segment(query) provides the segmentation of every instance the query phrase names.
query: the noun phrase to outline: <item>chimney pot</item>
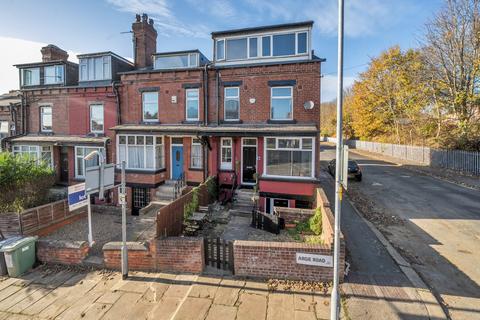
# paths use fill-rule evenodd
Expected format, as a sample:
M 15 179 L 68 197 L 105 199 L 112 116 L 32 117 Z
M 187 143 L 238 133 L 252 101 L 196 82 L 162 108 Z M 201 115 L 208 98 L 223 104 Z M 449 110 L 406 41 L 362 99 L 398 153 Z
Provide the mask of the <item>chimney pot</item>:
M 152 25 L 154 24 L 154 20 L 150 18 L 149 20 L 149 24 Z
M 136 14 L 136 22 L 140 22 L 141 21 L 141 17 L 140 14 Z
M 147 22 L 148 18 L 148 15 L 144 13 L 142 16 L 142 22 Z

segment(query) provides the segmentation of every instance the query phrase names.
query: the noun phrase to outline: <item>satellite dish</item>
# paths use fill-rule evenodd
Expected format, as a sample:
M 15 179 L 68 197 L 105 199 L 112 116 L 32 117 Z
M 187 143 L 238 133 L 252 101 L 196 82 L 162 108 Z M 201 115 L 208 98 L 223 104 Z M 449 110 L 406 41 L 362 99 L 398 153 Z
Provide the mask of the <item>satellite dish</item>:
M 306 101 L 304 104 L 304 108 L 305 110 L 309 110 L 313 109 L 314 105 L 314 102 L 312 101 Z

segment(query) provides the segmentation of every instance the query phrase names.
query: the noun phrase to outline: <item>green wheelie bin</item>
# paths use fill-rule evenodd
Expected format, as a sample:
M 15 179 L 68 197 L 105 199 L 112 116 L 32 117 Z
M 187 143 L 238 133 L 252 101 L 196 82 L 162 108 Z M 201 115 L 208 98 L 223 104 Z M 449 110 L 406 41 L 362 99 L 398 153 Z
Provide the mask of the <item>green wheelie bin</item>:
M 35 243 L 38 237 L 24 237 L 9 243 L 1 247 L 0 251 L 4 253 L 6 266 L 10 277 L 17 277 L 24 273 L 28 270 L 34 265 L 36 258 Z

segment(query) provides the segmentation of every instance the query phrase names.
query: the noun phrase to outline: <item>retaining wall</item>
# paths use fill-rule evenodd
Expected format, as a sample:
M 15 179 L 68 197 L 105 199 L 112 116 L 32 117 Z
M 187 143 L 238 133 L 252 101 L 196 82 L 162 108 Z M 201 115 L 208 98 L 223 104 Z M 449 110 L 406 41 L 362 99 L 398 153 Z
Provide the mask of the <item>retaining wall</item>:
M 88 242 L 82 241 L 49 240 L 41 239 L 36 242 L 36 254 L 37 258 L 40 262 L 57 264 L 72 265 L 80 264 L 87 257 L 89 250 Z

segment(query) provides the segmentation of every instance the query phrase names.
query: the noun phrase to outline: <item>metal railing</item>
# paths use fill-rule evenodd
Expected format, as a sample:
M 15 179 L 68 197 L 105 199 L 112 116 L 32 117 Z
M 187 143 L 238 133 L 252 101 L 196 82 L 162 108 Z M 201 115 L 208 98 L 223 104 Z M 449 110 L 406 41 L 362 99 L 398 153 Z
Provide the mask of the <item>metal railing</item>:
M 432 167 L 445 168 L 453 170 L 475 175 L 480 175 L 480 152 L 474 151 L 437 149 L 421 146 L 404 145 L 383 143 L 367 141 L 353 140 L 345 140 L 345 144 L 352 148 L 377 153 L 399 159 L 413 162 Z M 337 138 L 331 138 L 327 137 L 325 141 L 335 143 Z
M 184 173 L 182 173 L 175 181 L 173 190 L 174 194 L 174 199 L 176 199 L 182 195 L 182 191 L 185 186 L 186 186 L 186 178 Z

